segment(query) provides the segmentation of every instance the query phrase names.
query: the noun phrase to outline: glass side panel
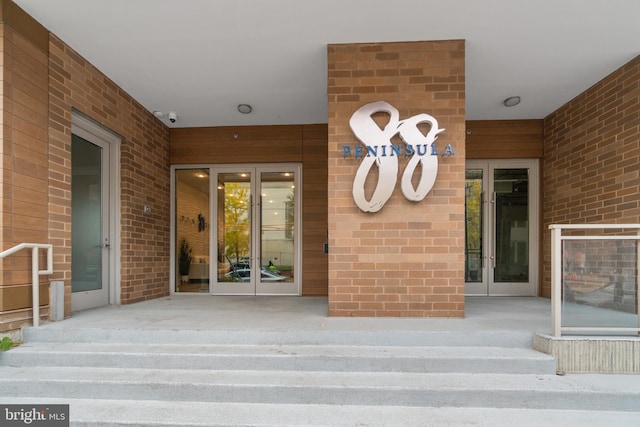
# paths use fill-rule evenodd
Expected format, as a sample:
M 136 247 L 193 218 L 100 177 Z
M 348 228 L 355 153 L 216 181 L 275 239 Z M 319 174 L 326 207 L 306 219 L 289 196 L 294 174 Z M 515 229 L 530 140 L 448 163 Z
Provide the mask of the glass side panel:
M 103 199 L 102 194 L 102 148 L 87 141 L 74 134 L 72 138 L 72 222 L 72 292 L 82 292 L 103 289 L 102 276 L 103 235 L 102 224 Z
M 483 192 L 482 184 L 483 176 L 483 169 L 467 169 L 465 183 L 465 220 L 466 224 L 465 233 L 465 278 L 466 282 L 482 282 L 482 254 L 483 218 L 482 214 L 483 206 L 483 202 L 482 198 Z
M 260 210 L 261 224 L 260 256 L 262 261 L 260 282 L 292 282 L 294 278 L 294 223 L 295 219 L 294 172 L 262 172 L 260 178 L 261 206 Z
M 209 288 L 210 255 L 209 240 L 210 233 L 209 218 L 209 169 L 183 169 L 175 171 L 176 222 L 175 226 L 177 247 L 176 252 L 176 269 L 178 276 L 176 280 L 176 292 L 208 292 Z
M 239 172 L 237 173 L 222 173 L 218 175 L 217 190 L 218 210 L 217 214 L 218 240 L 218 282 L 245 282 L 250 280 L 251 258 L 251 174 L 247 172 Z
M 494 282 L 529 282 L 529 227 L 528 186 L 528 169 L 494 169 L 495 211 L 495 259 Z
M 563 282 L 562 327 L 613 327 L 636 328 L 639 326 L 637 309 L 639 254 L 638 255 L 638 240 L 615 240 L 600 239 L 596 240 L 563 240 Z

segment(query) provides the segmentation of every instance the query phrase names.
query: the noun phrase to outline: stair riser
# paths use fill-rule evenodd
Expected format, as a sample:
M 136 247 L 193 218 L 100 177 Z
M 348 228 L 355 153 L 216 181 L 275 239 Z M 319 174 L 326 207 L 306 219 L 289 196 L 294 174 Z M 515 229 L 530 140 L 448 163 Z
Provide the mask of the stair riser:
M 555 363 L 553 359 L 544 357 L 538 359 L 506 358 L 405 358 L 399 357 L 379 358 L 324 356 L 273 356 L 259 355 L 251 356 L 229 355 L 173 355 L 113 353 L 105 354 L 59 353 L 41 353 L 16 352 L 4 354 L 0 361 L 1 365 L 7 366 L 84 367 L 166 369 L 241 370 L 333 371 L 344 372 L 410 372 L 433 373 L 493 373 L 516 374 L 555 374 Z
M 535 390 L 491 390 L 437 389 L 358 388 L 298 386 L 292 387 L 261 385 L 221 385 L 149 383 L 145 384 L 99 383 L 90 382 L 84 383 L 57 381 L 39 381 L 26 384 L 22 382 L 2 382 L 3 394 L 31 398 L 44 398 L 54 396 L 59 399 L 81 399 L 144 400 L 200 402 L 233 402 L 279 404 L 316 404 L 429 407 L 468 407 L 550 409 L 637 411 L 638 396 L 599 392 L 595 393 L 583 392 L 563 393 Z
M 227 331 L 181 330 L 93 329 L 83 329 L 26 328 L 24 332 L 25 342 L 110 343 L 170 344 L 185 345 L 345 345 L 386 346 L 442 346 L 532 348 L 533 333 L 500 331 L 496 332 L 447 332 L 427 331 L 423 332 L 383 331 L 307 331 L 303 333 L 296 331 Z

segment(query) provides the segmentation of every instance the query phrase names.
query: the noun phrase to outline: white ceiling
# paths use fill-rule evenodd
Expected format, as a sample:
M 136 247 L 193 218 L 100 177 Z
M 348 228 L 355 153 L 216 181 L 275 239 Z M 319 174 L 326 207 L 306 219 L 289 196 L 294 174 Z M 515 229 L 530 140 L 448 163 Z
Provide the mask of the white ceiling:
M 315 0 L 13 0 L 22 8 L 78 52 L 151 111 L 176 111 L 179 118 L 171 127 L 327 123 L 327 44 L 340 43 L 466 39 L 467 120 L 540 118 L 544 117 L 640 53 L 640 0 Z M 522 96 L 521 105 L 505 108 L 501 101 L 513 95 Z M 239 103 L 251 104 L 254 110 L 247 116 L 236 111 Z

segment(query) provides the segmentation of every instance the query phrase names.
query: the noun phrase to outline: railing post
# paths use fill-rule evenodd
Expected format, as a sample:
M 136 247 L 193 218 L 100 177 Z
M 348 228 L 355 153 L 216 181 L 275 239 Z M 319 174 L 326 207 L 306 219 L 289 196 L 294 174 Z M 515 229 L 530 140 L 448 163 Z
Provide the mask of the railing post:
M 33 312 L 33 326 L 35 327 L 39 326 L 40 319 L 39 300 L 39 250 L 37 246 L 32 248 L 32 290 Z
M 552 336 L 557 337 L 561 337 L 561 312 L 562 290 L 562 243 L 561 236 L 562 230 L 551 225 L 551 297 L 552 319 Z
M 53 274 L 53 245 L 49 244 L 25 243 L 21 243 L 9 249 L 0 252 L 0 259 L 14 254 L 24 249 L 32 248 L 32 301 L 33 323 L 34 326 L 39 326 L 40 319 L 39 300 L 39 277 L 42 275 L 49 275 Z M 39 249 L 47 249 L 47 270 L 39 270 Z
M 53 246 L 48 244 L 47 249 L 47 270 L 41 273 L 47 275 L 51 275 L 53 272 Z

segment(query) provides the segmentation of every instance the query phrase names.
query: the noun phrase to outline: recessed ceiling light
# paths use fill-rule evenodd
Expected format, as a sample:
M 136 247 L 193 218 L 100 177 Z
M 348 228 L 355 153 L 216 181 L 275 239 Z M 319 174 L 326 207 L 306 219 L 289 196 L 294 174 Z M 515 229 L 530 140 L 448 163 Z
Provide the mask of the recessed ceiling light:
M 239 104 L 238 107 L 237 106 L 239 112 L 243 114 L 248 114 L 252 112 L 252 108 L 251 105 L 247 104 Z
M 513 97 L 509 97 L 503 101 L 503 102 L 506 107 L 510 107 L 518 105 L 521 101 L 521 97 L 519 96 L 511 96 Z

